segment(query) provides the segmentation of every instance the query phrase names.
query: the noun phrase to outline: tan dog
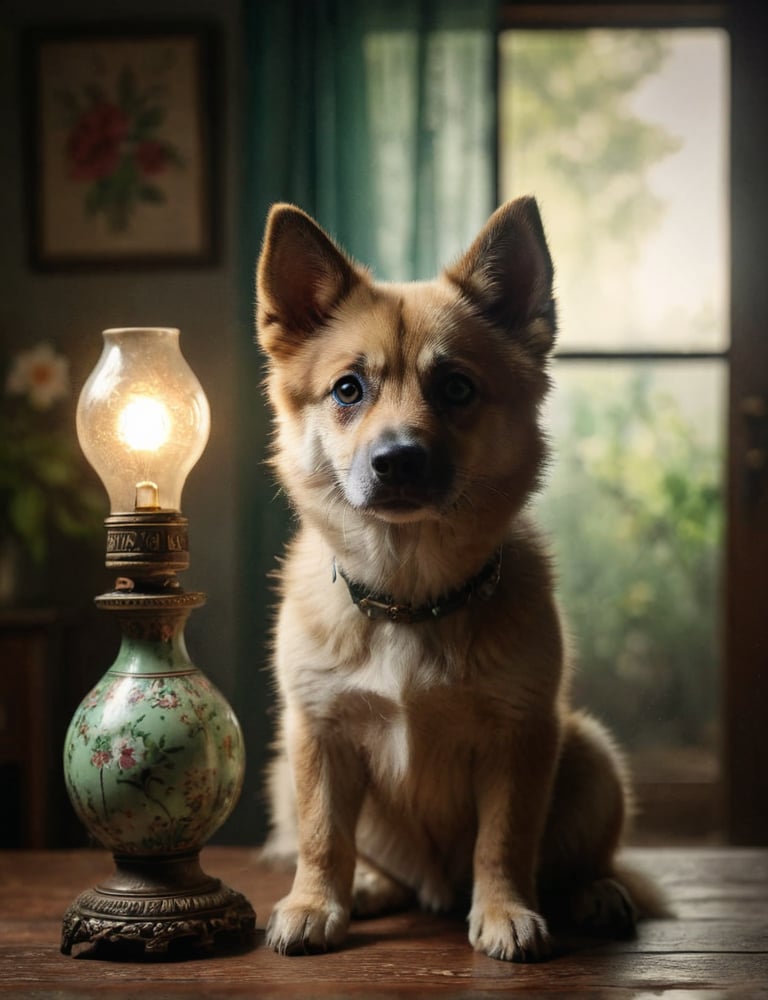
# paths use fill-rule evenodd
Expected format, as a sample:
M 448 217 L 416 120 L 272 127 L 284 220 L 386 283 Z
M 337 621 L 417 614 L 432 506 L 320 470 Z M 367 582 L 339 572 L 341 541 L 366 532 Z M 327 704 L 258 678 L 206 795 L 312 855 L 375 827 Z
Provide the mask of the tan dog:
M 568 706 L 568 670 L 548 558 L 523 510 L 539 482 L 545 451 L 538 413 L 548 387 L 547 360 L 555 335 L 551 263 L 536 203 L 528 197 L 500 207 L 460 261 L 431 283 L 379 284 L 344 255 L 306 214 L 288 205 L 276 205 L 270 216 L 258 270 L 259 341 L 269 357 L 268 391 L 275 417 L 274 464 L 301 520 L 280 573 L 282 601 L 276 630 L 275 663 L 282 711 L 280 745 L 270 776 L 273 826 L 266 856 L 298 856 L 294 886 L 272 913 L 266 941 L 284 954 L 323 949 L 342 942 L 352 913 L 365 916 L 417 902 L 428 910 L 446 910 L 470 898 L 469 940 L 476 949 L 515 962 L 545 957 L 551 944 L 543 911 L 616 936 L 632 933 L 637 905 L 653 903 L 652 888 L 636 878 L 631 891 L 613 864 L 628 806 L 622 761 L 599 724 Z

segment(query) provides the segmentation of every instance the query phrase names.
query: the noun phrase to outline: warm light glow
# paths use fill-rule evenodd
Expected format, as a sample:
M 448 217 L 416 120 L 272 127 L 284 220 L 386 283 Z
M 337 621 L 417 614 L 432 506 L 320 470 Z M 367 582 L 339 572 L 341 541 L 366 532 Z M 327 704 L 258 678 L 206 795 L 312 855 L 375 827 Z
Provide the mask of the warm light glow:
M 181 510 L 181 497 L 186 477 L 205 447 L 210 427 L 209 407 L 201 385 L 181 354 L 178 328 L 117 328 L 104 331 L 104 346 L 101 357 L 82 390 L 77 408 L 77 431 L 83 451 L 101 478 L 108 492 L 111 514 Z
M 126 405 L 120 414 L 117 428 L 120 439 L 132 450 L 155 452 L 167 442 L 170 430 L 170 421 L 168 411 L 164 404 L 158 400 L 147 397 L 138 397 Z

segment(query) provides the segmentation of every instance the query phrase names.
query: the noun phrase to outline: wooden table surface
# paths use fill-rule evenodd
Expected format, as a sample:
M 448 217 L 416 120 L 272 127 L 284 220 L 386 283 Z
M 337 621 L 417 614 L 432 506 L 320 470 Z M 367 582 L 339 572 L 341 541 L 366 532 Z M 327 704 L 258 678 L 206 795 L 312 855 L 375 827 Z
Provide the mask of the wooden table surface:
M 239 848 L 206 848 L 202 867 L 248 897 L 256 910 L 258 931 L 252 944 L 238 950 L 185 961 L 119 961 L 60 955 L 61 915 L 73 898 L 111 872 L 111 857 L 100 851 L 41 852 L 0 852 L 0 995 L 39 1000 L 89 1000 L 96 997 L 131 1000 L 144 996 L 172 1000 L 239 997 L 489 997 L 508 992 L 548 998 L 586 996 L 619 1000 L 631 997 L 768 997 L 768 851 L 742 849 L 646 849 L 627 852 L 638 866 L 654 872 L 669 893 L 677 919 L 644 923 L 634 941 L 606 944 L 560 942 L 556 958 L 538 965 L 509 965 L 472 952 L 462 920 L 412 913 L 353 923 L 347 947 L 335 953 L 287 958 L 274 954 L 263 946 L 263 929 L 273 903 L 288 889 L 289 877 L 262 869 L 255 851 Z

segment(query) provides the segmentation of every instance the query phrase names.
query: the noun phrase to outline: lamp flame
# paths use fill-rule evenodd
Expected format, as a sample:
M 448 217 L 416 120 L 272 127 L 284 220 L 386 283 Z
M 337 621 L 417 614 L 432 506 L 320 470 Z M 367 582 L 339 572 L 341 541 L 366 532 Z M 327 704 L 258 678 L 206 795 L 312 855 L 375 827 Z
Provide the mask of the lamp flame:
M 168 441 L 171 425 L 170 416 L 166 407 L 161 401 L 148 397 L 138 397 L 127 403 L 118 417 L 117 433 L 124 444 L 134 451 L 156 452 Z

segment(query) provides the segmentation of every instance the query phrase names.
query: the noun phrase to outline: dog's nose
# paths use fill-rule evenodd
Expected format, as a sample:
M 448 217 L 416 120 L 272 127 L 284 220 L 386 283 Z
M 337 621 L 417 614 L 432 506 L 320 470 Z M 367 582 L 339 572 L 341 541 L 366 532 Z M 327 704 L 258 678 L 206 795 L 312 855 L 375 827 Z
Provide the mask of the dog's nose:
M 423 483 L 429 473 L 429 452 L 424 445 L 409 438 L 385 437 L 371 450 L 370 459 L 371 468 L 378 482 L 392 486 Z

